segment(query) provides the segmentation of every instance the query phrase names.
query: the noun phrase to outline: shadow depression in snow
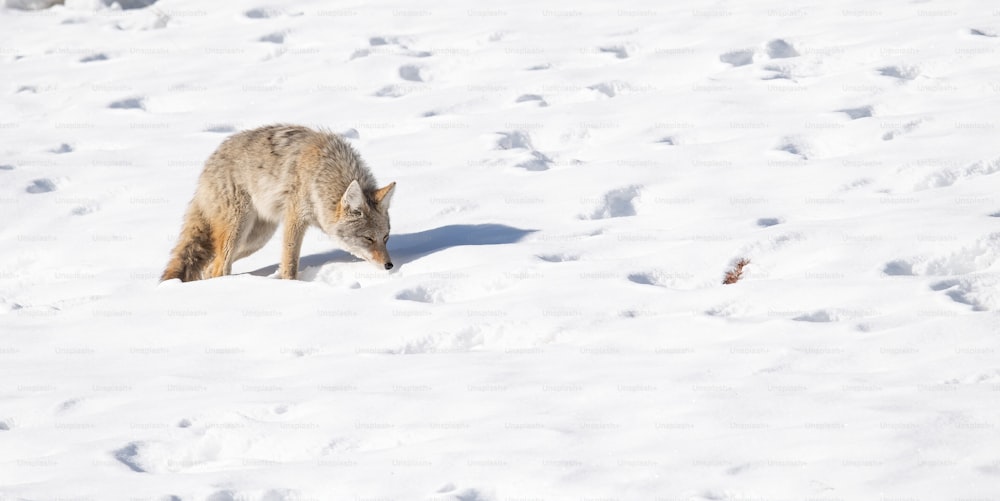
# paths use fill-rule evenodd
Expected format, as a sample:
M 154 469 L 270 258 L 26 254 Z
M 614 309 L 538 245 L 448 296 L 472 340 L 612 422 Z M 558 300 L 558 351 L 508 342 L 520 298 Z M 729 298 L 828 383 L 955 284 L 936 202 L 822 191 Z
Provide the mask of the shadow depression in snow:
M 420 257 L 453 247 L 481 245 L 498 245 L 515 243 L 536 230 L 522 229 L 501 224 L 490 223 L 486 224 L 467 224 L 449 225 L 414 233 L 391 235 L 388 245 L 388 250 L 394 262 L 398 265 L 412 261 Z M 347 252 L 339 249 L 327 252 L 309 255 L 300 257 L 300 269 L 321 266 L 334 262 L 350 262 L 359 260 Z M 251 275 L 267 276 L 276 272 L 279 266 L 275 264 L 250 272 Z

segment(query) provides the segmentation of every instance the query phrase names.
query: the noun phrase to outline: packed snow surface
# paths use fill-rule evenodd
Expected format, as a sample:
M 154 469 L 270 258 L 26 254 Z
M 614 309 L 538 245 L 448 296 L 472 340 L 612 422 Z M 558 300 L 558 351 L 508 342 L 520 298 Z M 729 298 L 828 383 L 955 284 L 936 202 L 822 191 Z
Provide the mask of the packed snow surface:
M 7 0 L 0 18 L 0 499 L 211 501 L 381 500 L 484 501 L 565 500 L 996 500 L 1000 494 L 1000 67 L 1000 7 L 984 0 L 945 2 L 884 1 L 602 2 L 331 2 L 70 0 L 44 10 L 25 10 L 45 1 Z M 396 180 L 389 248 L 396 268 L 388 273 L 345 253 L 317 228 L 306 233 L 299 281 L 277 280 L 280 238 L 235 265 L 233 276 L 190 283 L 158 282 L 204 160 L 230 133 L 277 122 L 323 127 L 348 137 L 383 184 Z M 722 285 L 723 275 L 739 257 L 751 260 L 737 284 Z

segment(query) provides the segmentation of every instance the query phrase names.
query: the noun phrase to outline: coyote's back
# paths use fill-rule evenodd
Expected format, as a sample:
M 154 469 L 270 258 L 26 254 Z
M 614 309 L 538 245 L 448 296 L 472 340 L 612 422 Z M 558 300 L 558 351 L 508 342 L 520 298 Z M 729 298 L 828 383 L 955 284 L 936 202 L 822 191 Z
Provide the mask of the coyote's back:
M 388 269 L 393 267 L 385 247 L 389 230 L 388 208 L 395 182 L 379 189 L 374 177 L 356 151 L 342 138 L 329 132 L 291 125 L 273 125 L 238 133 L 225 140 L 207 160 L 186 213 L 180 236 L 161 280 L 177 278 L 187 281 L 230 274 L 233 261 L 249 255 L 263 247 L 282 223 L 284 244 L 280 266 L 281 278 L 295 278 L 302 239 L 307 226 L 316 226 L 337 240 L 346 251 Z

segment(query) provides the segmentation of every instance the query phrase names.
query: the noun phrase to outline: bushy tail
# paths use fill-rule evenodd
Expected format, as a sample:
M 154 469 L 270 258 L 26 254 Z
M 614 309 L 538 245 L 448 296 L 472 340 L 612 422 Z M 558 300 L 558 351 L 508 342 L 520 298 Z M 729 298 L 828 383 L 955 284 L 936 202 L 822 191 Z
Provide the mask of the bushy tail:
M 201 210 L 193 202 L 187 211 L 178 242 L 172 252 L 170 260 L 162 276 L 161 281 L 177 278 L 184 282 L 202 279 L 203 270 L 213 257 L 213 252 L 210 223 Z

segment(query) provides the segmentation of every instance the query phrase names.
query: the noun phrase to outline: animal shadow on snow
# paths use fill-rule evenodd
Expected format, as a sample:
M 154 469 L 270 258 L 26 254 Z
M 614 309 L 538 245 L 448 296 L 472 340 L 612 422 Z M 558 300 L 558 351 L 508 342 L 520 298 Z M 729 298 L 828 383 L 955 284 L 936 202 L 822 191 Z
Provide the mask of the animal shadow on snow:
M 515 243 L 536 230 L 527 230 L 501 224 L 490 223 L 486 224 L 465 224 L 449 225 L 414 233 L 391 235 L 387 248 L 394 263 L 398 266 L 439 251 L 458 246 L 485 245 L 497 245 Z M 338 262 L 355 262 L 360 260 L 339 248 L 327 252 L 301 256 L 299 266 L 300 270 Z M 279 265 L 275 264 L 249 272 L 257 276 L 269 276 L 277 271 Z

